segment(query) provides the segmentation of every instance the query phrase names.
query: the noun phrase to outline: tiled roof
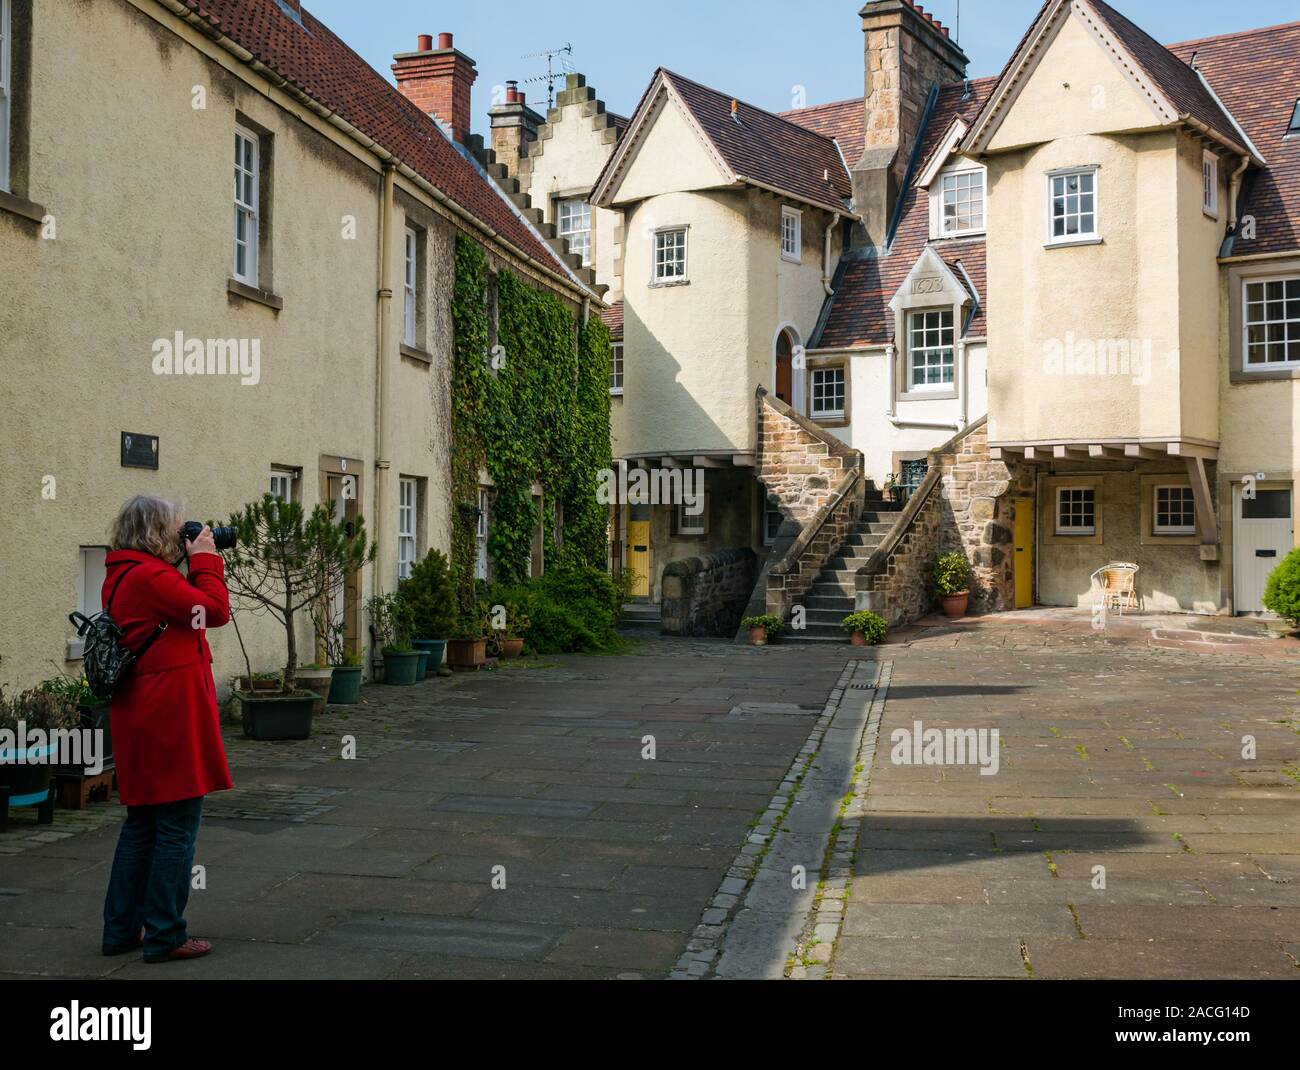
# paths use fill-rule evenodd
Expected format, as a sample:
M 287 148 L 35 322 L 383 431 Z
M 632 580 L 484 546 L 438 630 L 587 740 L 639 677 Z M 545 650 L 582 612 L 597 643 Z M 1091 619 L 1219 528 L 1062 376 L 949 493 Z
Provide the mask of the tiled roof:
M 600 317 L 609 331 L 612 340 L 617 341 L 622 340 L 624 324 L 624 302 L 620 300 L 609 305 L 600 311 Z
M 1141 66 L 1150 80 L 1167 96 L 1180 115 L 1188 115 L 1198 122 L 1235 141 L 1239 140 L 1231 120 L 1188 64 L 1102 0 L 1090 0 L 1091 6 Z
M 1253 169 L 1247 181 L 1241 214 L 1255 217 L 1257 237 L 1253 240 L 1236 239 L 1232 252 L 1237 255 L 1269 253 L 1300 249 L 1300 137 L 1286 137 L 1287 126 L 1300 96 L 1300 22 L 1172 45 L 1168 49 L 1187 63 L 1195 52 L 1197 67 L 1267 161 L 1265 170 Z
M 496 232 L 525 255 L 566 278 L 573 277 L 551 248 L 518 216 L 499 191 L 462 156 L 431 119 L 310 13 L 303 9 L 301 26 L 273 0 L 183 0 L 185 6 L 310 98 L 341 117 L 400 160 L 477 220 Z
M 860 159 L 864 150 L 865 110 L 864 98 L 859 97 L 852 99 L 779 113 L 782 117 L 837 142 L 850 167 L 854 166 Z
M 963 267 L 976 289 L 980 303 L 966 333 L 975 338 L 985 334 L 985 315 L 988 302 L 984 237 L 929 241 L 929 208 L 927 191 L 910 186 L 903 193 L 903 207 L 899 226 L 887 254 L 877 258 L 844 260 L 830 312 L 819 336 L 811 344 L 816 348 L 841 348 L 888 343 L 894 335 L 894 315 L 887 306 L 929 243 L 961 279 Z M 972 123 L 998 80 L 992 77 L 969 82 L 969 96 L 963 83 L 942 87 L 918 151 L 918 166 L 936 153 L 955 118 Z
M 666 82 L 671 85 L 731 171 L 738 176 L 790 194 L 810 203 L 843 213 L 852 194 L 852 183 L 834 143 L 828 138 L 777 115 L 739 101 L 737 105 L 737 120 L 732 118 L 732 97 L 669 71 L 660 70 Z

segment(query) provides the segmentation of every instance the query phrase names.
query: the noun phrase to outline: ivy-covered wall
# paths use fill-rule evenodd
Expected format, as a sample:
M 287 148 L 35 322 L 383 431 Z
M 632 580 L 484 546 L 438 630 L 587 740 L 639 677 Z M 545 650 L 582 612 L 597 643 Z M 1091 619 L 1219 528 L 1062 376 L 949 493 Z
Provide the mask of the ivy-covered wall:
M 482 246 L 463 236 L 457 239 L 453 314 L 455 358 L 452 380 L 453 557 L 463 607 L 472 603 L 479 474 L 485 468 L 496 487 L 488 550 L 497 580 L 510 584 L 528 577 L 537 512 L 531 487 L 538 482 L 544 494 L 544 551 L 547 568 L 569 565 L 603 566 L 606 559 L 607 507 L 597 500 L 598 472 L 611 466 L 608 330 L 594 313 L 584 326 L 557 294 L 535 288 L 505 269 L 493 274 Z M 560 504 L 561 541 L 557 546 L 550 502 Z

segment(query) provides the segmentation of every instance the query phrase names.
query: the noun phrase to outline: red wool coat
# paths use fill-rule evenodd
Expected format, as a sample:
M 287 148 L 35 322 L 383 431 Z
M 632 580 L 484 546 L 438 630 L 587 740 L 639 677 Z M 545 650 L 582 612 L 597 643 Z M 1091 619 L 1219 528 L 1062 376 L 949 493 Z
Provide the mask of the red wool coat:
M 216 694 L 205 627 L 221 627 L 230 620 L 229 596 L 224 580 L 224 562 L 218 554 L 197 554 L 190 560 L 188 578 L 168 562 L 144 552 L 118 550 L 108 554 L 103 596 L 105 604 L 119 576 L 129 567 L 112 603 L 111 616 L 125 633 L 125 646 L 137 652 L 163 621 L 169 626 L 138 662 L 110 702 L 111 726 L 120 800 L 125 806 L 152 805 L 193 798 L 233 787 L 221 736 Z

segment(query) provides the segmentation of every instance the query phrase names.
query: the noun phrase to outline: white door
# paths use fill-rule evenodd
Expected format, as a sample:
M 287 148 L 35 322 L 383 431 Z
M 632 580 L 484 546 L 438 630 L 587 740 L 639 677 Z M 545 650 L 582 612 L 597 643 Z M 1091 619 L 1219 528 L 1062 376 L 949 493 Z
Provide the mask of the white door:
M 1234 487 L 1234 606 L 1237 613 L 1265 613 L 1263 602 L 1265 586 L 1270 575 L 1295 546 L 1293 512 L 1293 493 L 1291 488 L 1258 486 L 1253 499 L 1244 498 L 1241 485 Z

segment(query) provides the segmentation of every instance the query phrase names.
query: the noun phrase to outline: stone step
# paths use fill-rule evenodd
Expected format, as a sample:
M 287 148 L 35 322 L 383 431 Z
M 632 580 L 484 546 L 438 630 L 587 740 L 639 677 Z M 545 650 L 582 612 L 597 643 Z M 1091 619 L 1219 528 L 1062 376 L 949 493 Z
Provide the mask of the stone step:
M 856 599 L 852 596 L 842 594 L 830 595 L 814 595 L 810 593 L 798 602 L 811 614 L 824 612 L 838 614 L 842 617 L 853 611 Z

